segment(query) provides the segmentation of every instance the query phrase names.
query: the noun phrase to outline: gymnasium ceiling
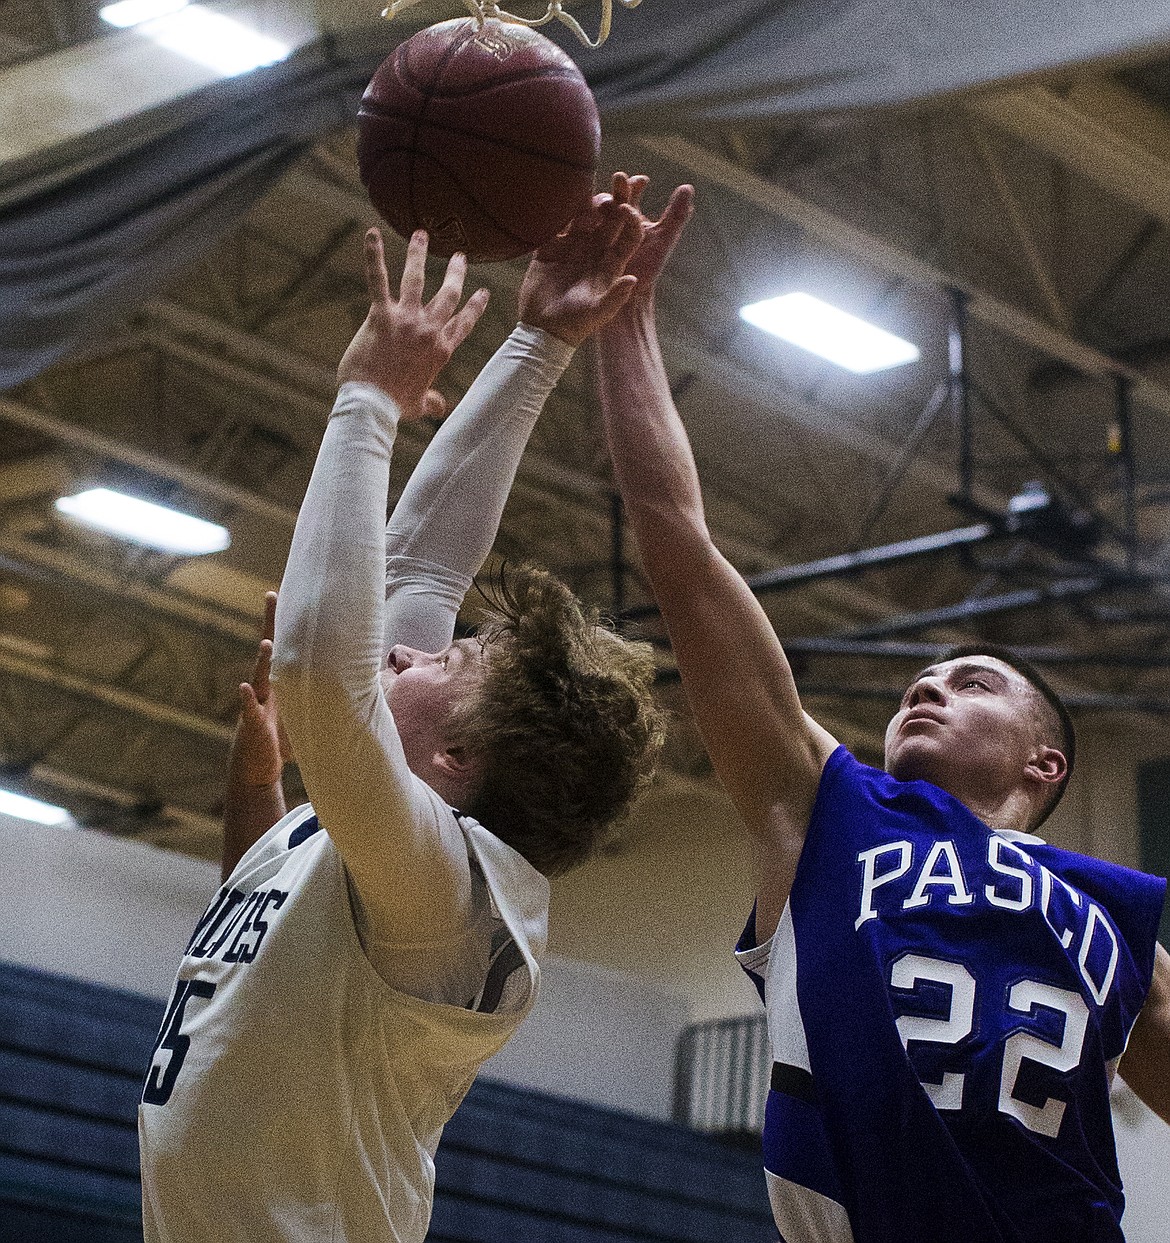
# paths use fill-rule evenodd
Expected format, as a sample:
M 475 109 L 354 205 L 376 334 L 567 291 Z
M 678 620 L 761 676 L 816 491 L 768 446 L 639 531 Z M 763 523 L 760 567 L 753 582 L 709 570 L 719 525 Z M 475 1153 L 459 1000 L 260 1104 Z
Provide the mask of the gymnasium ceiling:
M 1170 299 L 1170 64 L 1153 58 L 880 113 L 790 118 L 782 123 L 607 139 L 602 167 L 649 171 L 661 198 L 679 180 L 696 184 L 699 208 L 661 293 L 660 321 L 670 375 L 696 450 L 715 539 L 747 576 L 965 528 L 937 551 L 848 574 L 818 572 L 760 595 L 791 651 L 811 711 L 872 758 L 896 688 L 940 646 L 975 634 L 1032 648 L 1075 704 L 1112 728 L 1164 719 L 1170 707 Z M 361 231 L 374 220 L 355 172 L 351 124 L 325 136 L 218 246 L 157 295 L 64 362 L 0 398 L 0 753 L 12 782 L 71 808 L 84 823 L 212 857 L 237 685 L 249 668 L 264 590 L 276 586 L 334 387 L 333 367 L 366 307 L 359 263 Z M 647 589 L 614 503 L 585 350 L 550 402 L 525 458 L 495 551 L 550 566 L 606 610 L 644 603 Z M 740 305 L 798 287 L 822 294 L 919 344 L 921 361 L 877 376 L 856 377 L 763 335 L 737 318 Z M 103 481 L 226 523 L 234 544 L 217 556 L 178 560 L 83 533 L 53 516 L 54 498 Z M 0 65 L 20 65 L 105 34 L 90 1 L 6 0 L 0 6 Z M 457 397 L 512 325 L 521 263 L 479 267 L 472 276 L 494 291 L 487 318 L 450 368 L 445 387 Z M 710 781 L 692 730 L 680 714 L 664 783 Z M 948 381 L 948 340 L 959 307 L 964 318 L 965 386 Z M 414 425 L 401 433 L 395 481 L 415 462 L 432 429 Z M 668 651 L 662 648 L 663 697 L 679 708 Z M 1046 510 L 1020 508 L 1035 501 L 1038 480 L 1052 503 Z

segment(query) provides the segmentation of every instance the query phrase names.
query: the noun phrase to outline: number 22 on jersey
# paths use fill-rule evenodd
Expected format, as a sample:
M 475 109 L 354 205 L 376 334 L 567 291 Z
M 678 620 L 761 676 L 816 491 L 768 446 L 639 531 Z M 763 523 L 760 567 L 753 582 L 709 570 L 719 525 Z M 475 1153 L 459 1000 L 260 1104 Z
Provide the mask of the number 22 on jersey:
M 1027 1059 L 1061 1073 L 1074 1070 L 1080 1062 L 1089 1016 L 1088 1006 L 1080 994 L 1045 983 L 1024 979 L 1011 986 L 1006 999 L 1007 1014 L 1035 1018 L 1037 1007 L 1045 1007 L 1064 1015 L 1063 1035 L 1058 1045 L 1026 1030 L 1014 1031 L 1004 1041 L 997 1109 L 1034 1132 L 1053 1138 L 1058 1135 L 1067 1102 L 1051 1097 L 1038 1107 L 1014 1095 L 1022 1065 Z M 890 986 L 913 993 L 920 984 L 947 985 L 950 989 L 950 1000 L 946 1017 L 903 1015 L 895 1023 L 904 1047 L 908 1050 L 911 1041 L 948 1045 L 958 1044 L 973 1031 L 978 984 L 968 968 L 959 962 L 906 953 L 891 965 Z M 938 1083 L 923 1082 L 922 1086 L 937 1110 L 958 1110 L 964 1106 L 965 1073 L 946 1071 Z

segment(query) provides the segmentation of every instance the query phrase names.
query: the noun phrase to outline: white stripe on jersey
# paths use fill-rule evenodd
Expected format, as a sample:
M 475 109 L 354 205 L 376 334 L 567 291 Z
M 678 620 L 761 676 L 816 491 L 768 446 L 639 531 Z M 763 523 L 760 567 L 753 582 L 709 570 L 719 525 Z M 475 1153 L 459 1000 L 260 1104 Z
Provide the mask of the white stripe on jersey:
M 775 1220 L 785 1243 L 854 1243 L 854 1236 L 844 1207 L 836 1201 L 797 1183 L 780 1177 L 765 1169 L 765 1174 L 769 1196 Z

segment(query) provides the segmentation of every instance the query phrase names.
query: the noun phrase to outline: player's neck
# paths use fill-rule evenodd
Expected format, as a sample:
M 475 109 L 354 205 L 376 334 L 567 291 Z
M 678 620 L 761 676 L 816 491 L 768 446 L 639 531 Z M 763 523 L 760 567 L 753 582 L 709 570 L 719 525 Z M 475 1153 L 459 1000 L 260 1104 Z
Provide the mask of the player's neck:
M 1002 792 L 997 791 L 948 789 L 964 806 L 990 828 L 1003 831 L 1027 832 L 1034 816 L 1032 800 L 1024 790 L 1017 788 Z

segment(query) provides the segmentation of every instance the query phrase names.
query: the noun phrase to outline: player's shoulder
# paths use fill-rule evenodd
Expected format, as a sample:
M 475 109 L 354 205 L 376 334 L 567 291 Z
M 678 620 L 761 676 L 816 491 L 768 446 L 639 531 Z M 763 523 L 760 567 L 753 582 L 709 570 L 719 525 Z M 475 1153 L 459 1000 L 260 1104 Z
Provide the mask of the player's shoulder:
M 321 830 L 321 825 L 310 803 L 304 803 L 290 810 L 261 836 L 243 855 L 229 876 L 228 881 L 254 873 L 258 867 L 270 865 L 274 860 L 314 838 Z
M 509 928 L 516 939 L 530 948 L 534 958 L 540 958 L 546 944 L 550 887 L 548 879 L 520 853 L 472 817 L 451 809 L 457 820 L 467 845 L 469 857 L 484 877 L 494 912 Z
M 1034 838 L 1024 844 L 1024 850 L 1063 882 L 1101 900 L 1111 909 L 1121 904 L 1142 909 L 1159 917 L 1166 892 L 1167 883 L 1165 879 L 1125 865 L 1054 845 L 1038 838 Z

